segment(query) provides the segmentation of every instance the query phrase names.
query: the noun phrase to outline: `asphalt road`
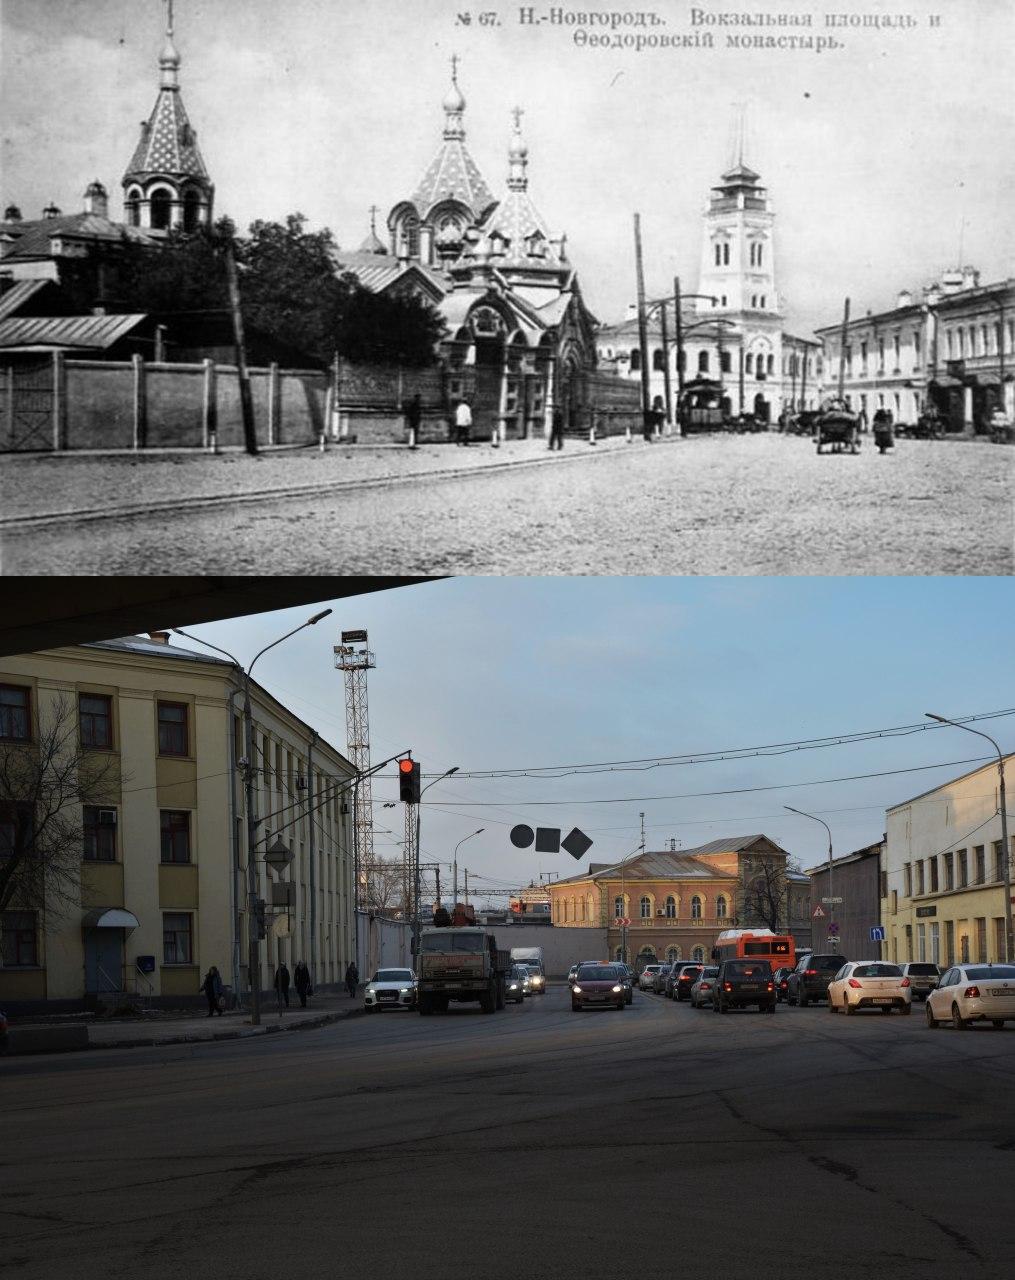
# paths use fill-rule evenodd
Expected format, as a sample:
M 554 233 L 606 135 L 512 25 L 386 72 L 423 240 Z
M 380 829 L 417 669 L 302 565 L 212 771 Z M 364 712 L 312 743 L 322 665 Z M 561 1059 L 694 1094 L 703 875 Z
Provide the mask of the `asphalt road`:
M 3 572 L 10 574 L 264 573 L 277 574 L 1011 574 L 1015 569 L 1013 514 L 1014 449 L 978 442 L 900 440 L 894 453 L 881 457 L 867 438 L 859 456 L 816 454 L 811 440 L 769 433 L 593 449 L 572 439 L 558 458 L 531 442 L 474 452 L 432 447 L 416 455 L 388 450 L 381 458 L 298 455 L 212 460 L 200 457 L 20 459 L 6 482 L 11 516 L 67 511 L 109 500 L 101 519 L 3 530 Z M 425 475 L 425 467 L 469 466 L 469 474 Z M 133 510 L 121 516 L 112 509 L 129 499 Z M 526 459 L 541 464 L 490 470 Z M 245 491 L 258 493 L 257 501 L 236 502 Z M 328 477 L 351 487 L 330 491 Z M 318 492 L 299 494 L 300 485 L 321 486 Z M 383 477 L 370 479 L 370 463 Z
M 302 1033 L 214 1045 L 98 1052 L 0 1062 L 4 1141 L 0 1163 L 0 1243 L 4 1268 L 20 1280 L 52 1276 L 269 1280 L 280 1275 L 443 1279 L 449 1276 L 591 1278 L 644 1275 L 862 1277 L 1002 1276 L 1015 1253 L 1011 1191 L 1015 1175 L 1015 1028 L 928 1031 L 921 1015 L 830 1017 L 824 1007 L 716 1015 L 637 993 L 631 1009 L 572 1013 L 562 987 L 491 1017 L 465 1005 L 432 1019 L 395 1011 Z

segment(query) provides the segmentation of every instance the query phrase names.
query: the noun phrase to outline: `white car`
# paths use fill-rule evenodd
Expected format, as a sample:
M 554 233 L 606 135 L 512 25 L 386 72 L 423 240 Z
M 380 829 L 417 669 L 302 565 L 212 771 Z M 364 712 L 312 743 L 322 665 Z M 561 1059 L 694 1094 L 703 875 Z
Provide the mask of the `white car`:
M 654 978 L 663 966 L 660 964 L 648 964 L 643 969 L 638 979 L 638 985 L 641 990 L 651 989 L 653 984 Z
M 691 986 L 689 995 L 691 1008 L 704 1008 L 706 1002 L 711 1008 L 713 997 L 712 993 L 715 979 L 718 973 L 718 966 L 706 966 L 702 970 L 697 979 Z
M 519 966 L 526 969 L 528 973 L 529 983 L 529 989 L 525 994 L 545 994 L 545 979 L 541 971 L 538 966 L 527 964 Z
M 932 1029 L 948 1019 L 956 1029 L 967 1029 L 974 1021 L 989 1021 L 995 1029 L 1003 1028 L 1005 1021 L 1015 1021 L 1015 964 L 966 964 L 952 967 L 940 978 L 937 988 L 928 994 L 925 1006 L 927 1025 Z
M 522 1003 L 526 995 L 530 994 L 528 969 L 523 965 L 514 965 L 506 979 L 505 986 L 505 999 L 518 1003 Z
M 378 969 L 365 987 L 364 1006 L 367 1012 L 372 1012 L 387 1008 L 414 1008 L 416 1001 L 416 978 L 413 970 L 400 968 Z
M 863 961 L 845 963 L 828 985 L 828 1008 L 831 1013 L 843 1012 L 850 1016 L 861 1008 L 873 1008 L 889 1014 L 895 1008 L 905 1015 L 911 1014 L 912 1000 L 911 984 L 899 965 L 880 961 Z

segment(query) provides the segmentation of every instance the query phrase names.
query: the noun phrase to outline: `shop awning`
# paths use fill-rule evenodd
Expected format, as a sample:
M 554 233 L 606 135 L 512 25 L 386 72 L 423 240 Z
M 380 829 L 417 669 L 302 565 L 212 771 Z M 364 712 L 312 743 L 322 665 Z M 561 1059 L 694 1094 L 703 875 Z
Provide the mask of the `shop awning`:
M 100 907 L 87 911 L 82 920 L 82 928 L 124 928 L 130 930 L 139 928 L 139 922 L 136 916 L 126 909 L 115 907 Z

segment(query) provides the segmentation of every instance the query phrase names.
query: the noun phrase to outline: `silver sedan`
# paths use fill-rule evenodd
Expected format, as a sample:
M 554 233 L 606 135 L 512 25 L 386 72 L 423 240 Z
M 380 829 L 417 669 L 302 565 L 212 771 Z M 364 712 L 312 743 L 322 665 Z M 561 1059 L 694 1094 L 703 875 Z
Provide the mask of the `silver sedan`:
M 948 1020 L 955 1029 L 966 1029 L 976 1021 L 989 1021 L 995 1029 L 1003 1028 L 1005 1021 L 1015 1021 L 1015 964 L 965 964 L 951 967 L 940 979 L 937 988 L 928 994 L 925 1006 L 927 1025 L 932 1029 L 941 1023 Z

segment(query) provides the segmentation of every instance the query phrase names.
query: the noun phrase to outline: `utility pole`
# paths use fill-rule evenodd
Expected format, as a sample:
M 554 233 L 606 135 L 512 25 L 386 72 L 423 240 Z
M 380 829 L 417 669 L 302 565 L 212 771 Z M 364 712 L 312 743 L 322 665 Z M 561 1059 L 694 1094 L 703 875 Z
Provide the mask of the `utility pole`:
M 683 333 L 681 307 L 681 290 L 679 277 L 674 277 L 673 285 L 674 289 L 675 319 L 675 339 L 677 355 L 677 379 L 678 389 L 676 417 L 679 423 L 679 415 L 685 384 L 685 361 L 683 343 Z
M 469 890 L 468 881 L 469 873 L 467 867 L 464 870 L 464 902 L 467 907 L 469 904 Z
M 847 296 L 845 300 L 840 343 L 840 358 L 838 384 L 838 398 L 843 401 L 844 395 L 844 383 L 846 367 L 846 356 L 850 307 L 850 300 Z
M 634 213 L 634 224 L 637 285 L 637 309 L 640 353 L 641 357 L 641 376 L 643 427 L 646 422 L 650 406 L 650 373 L 648 359 L 648 345 L 645 292 L 640 224 L 640 214 Z
M 311 730 L 308 748 L 307 777 L 307 806 L 309 865 L 309 893 L 310 897 L 309 918 L 309 956 L 311 983 L 316 983 L 317 979 L 316 963 L 317 959 L 317 916 L 316 871 L 315 820 L 314 793 L 313 749 L 318 737 L 316 731 Z
M 661 334 L 663 357 L 664 387 L 666 420 L 668 425 L 672 424 L 672 402 L 668 334 L 666 315 L 667 303 L 665 299 L 660 307 Z
M 232 238 L 225 240 L 225 259 L 229 297 L 233 323 L 235 349 L 240 395 L 241 411 L 246 451 L 253 456 L 258 454 L 249 372 L 246 361 L 245 342 L 237 270 Z

